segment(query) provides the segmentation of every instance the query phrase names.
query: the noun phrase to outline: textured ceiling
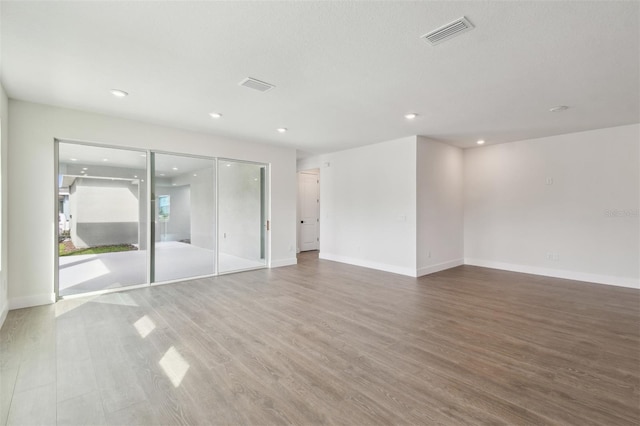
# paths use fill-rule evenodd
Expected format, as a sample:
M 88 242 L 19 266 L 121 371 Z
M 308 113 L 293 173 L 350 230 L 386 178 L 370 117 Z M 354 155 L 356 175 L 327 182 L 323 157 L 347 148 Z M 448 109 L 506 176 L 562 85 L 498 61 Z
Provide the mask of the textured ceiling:
M 293 147 L 304 153 L 323 153 L 418 134 L 465 147 L 473 146 L 478 138 L 490 144 L 640 122 L 640 61 L 639 2 L 525 2 L 17 2 L 1 2 L 1 80 L 10 98 L 86 110 L 232 137 Z M 419 36 L 464 15 L 475 25 L 475 29 L 434 47 L 427 44 Z M 276 88 L 263 94 L 237 85 L 248 76 L 274 84 Z M 121 100 L 108 93 L 111 88 L 125 89 L 131 95 Z M 550 113 L 547 109 L 560 104 L 572 107 L 563 113 Z M 216 121 L 207 115 L 214 110 L 224 115 Z M 403 116 L 412 111 L 420 116 L 409 122 Z M 276 133 L 277 127 L 288 127 L 287 134 Z

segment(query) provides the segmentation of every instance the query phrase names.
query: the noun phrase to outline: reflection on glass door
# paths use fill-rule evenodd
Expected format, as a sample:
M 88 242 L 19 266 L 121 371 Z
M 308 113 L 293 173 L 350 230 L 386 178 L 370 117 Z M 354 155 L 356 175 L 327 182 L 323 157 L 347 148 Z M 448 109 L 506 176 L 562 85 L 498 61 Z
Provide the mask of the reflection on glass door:
M 255 163 L 133 150 L 57 141 L 58 161 L 57 237 L 58 269 L 57 292 L 62 297 L 83 293 L 116 289 L 129 286 L 171 281 L 264 267 L 267 263 L 267 165 Z
M 228 160 L 218 160 L 218 248 L 219 252 L 218 265 L 219 273 L 263 267 L 266 265 L 266 233 L 267 229 L 266 214 L 266 165 Z
M 160 282 L 215 274 L 215 163 L 213 159 L 208 159 L 177 155 L 161 154 L 153 154 L 154 195 L 156 200 L 152 200 L 154 208 L 154 227 L 153 282 Z
M 59 142 L 58 149 L 58 290 L 60 296 L 147 283 L 146 240 L 146 185 L 144 181 L 146 174 L 146 153 L 139 151 L 118 149 Z

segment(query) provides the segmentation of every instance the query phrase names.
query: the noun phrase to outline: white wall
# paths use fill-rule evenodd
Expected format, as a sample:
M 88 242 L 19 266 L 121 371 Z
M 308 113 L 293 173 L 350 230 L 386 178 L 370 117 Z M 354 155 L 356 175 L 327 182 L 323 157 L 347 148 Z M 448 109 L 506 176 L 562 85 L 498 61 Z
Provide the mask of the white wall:
M 2 326 L 8 310 L 8 215 L 8 131 L 9 127 L 8 112 L 8 100 L 6 95 L 2 86 L 0 85 L 0 162 L 0 191 L 1 195 L 0 202 L 0 237 L 1 241 L 0 248 L 0 327 Z
M 218 250 L 222 253 L 246 259 L 261 260 L 261 240 L 263 225 L 261 215 L 261 183 L 260 179 L 262 167 L 258 165 L 238 162 L 225 164 L 221 162 L 218 172 L 218 226 L 220 235 Z
M 79 248 L 115 244 L 138 244 L 138 222 L 139 214 L 138 185 L 128 180 L 120 180 L 85 178 L 76 178 L 70 189 L 69 201 L 71 212 L 71 238 L 75 247 Z
M 412 276 L 420 276 L 460 265 L 464 262 L 463 239 L 463 150 L 420 136 L 415 136 L 340 152 L 297 160 L 298 171 L 316 168 L 320 169 L 320 225 L 320 257 L 324 258 Z
M 54 138 L 102 143 L 110 145 L 240 159 L 271 164 L 271 233 L 270 237 L 271 267 L 295 263 L 296 221 L 296 151 L 291 149 L 234 140 L 112 117 L 14 100 L 9 100 L 9 198 L 8 202 L 11 225 L 9 232 L 9 302 L 11 309 L 51 302 L 53 295 L 54 259 L 54 232 L 57 222 L 54 213 Z
M 320 258 L 334 260 L 407 275 L 415 275 L 416 269 L 416 136 L 320 156 L 297 166 L 321 164 L 320 207 Z
M 215 249 L 215 216 L 214 171 L 213 166 L 208 168 L 197 170 L 196 173 L 189 173 L 188 178 L 190 182 L 191 194 L 191 244 L 195 246 L 211 250 Z
M 159 221 L 159 210 L 156 203 L 155 216 L 156 227 L 155 230 L 155 242 L 168 241 L 179 241 L 191 238 L 191 217 L 192 213 L 191 186 L 188 184 L 173 186 L 162 186 L 156 185 L 155 192 L 156 200 L 161 196 L 165 195 L 169 196 L 170 208 L 168 221 Z
M 464 260 L 463 237 L 463 150 L 418 135 L 417 142 L 417 275 L 419 276 L 461 265 Z
M 640 125 L 630 125 L 472 149 L 464 151 L 465 183 L 465 202 L 464 229 L 465 263 L 531 273 L 639 288 L 639 185 Z
M 194 169 L 187 172 L 171 178 L 156 178 L 156 197 L 160 195 L 171 195 L 171 219 L 167 226 L 167 232 L 171 234 L 167 240 L 178 240 L 190 238 L 191 245 L 211 250 L 215 249 L 215 212 L 214 160 L 199 160 L 201 168 Z M 161 229 L 165 229 L 163 224 L 156 228 L 156 241 L 161 241 Z M 174 198 L 176 192 L 186 198 L 182 202 Z M 177 208 L 178 218 L 174 217 L 174 207 Z M 158 213 L 156 208 L 156 219 Z
M 315 169 L 319 171 L 322 166 L 322 156 L 314 156 L 310 157 L 302 158 L 297 160 L 297 172 Z
M 85 163 L 88 158 L 83 158 L 83 161 L 70 162 L 66 163 L 64 161 L 70 150 L 71 144 L 67 144 L 61 143 L 59 147 L 59 167 L 58 171 L 59 175 L 82 176 L 83 168 L 88 167 L 90 176 L 94 177 L 115 178 L 130 179 L 134 176 L 139 176 L 142 181 L 146 173 L 146 168 L 118 167 L 115 165 L 107 166 Z M 146 250 L 146 228 L 147 214 L 146 185 L 138 180 L 132 187 L 138 202 L 138 206 L 136 209 L 138 216 L 137 221 L 140 226 L 136 226 L 137 230 L 137 236 L 132 243 L 138 244 L 141 250 Z M 77 209 L 75 213 L 68 212 L 67 219 L 72 227 L 77 224 Z M 77 208 L 77 201 L 72 204 L 67 206 L 73 209 Z M 129 153 L 137 157 L 139 153 L 132 151 Z M 71 236 L 73 240 L 77 230 L 73 230 Z M 95 153 L 89 153 L 90 157 L 96 155 Z M 104 149 L 99 150 L 104 154 Z M 70 200 L 75 196 L 71 195 Z

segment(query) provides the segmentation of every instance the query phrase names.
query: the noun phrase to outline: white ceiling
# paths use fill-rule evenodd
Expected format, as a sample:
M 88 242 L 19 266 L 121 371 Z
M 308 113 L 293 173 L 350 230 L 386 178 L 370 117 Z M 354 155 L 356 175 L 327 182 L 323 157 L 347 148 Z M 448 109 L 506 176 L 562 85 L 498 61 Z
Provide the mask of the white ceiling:
M 416 134 L 423 135 L 464 147 L 474 146 L 478 138 L 490 144 L 640 122 L 640 57 L 639 2 L 520 1 L 516 2 L 132 2 L 1 2 L 1 80 L 11 98 L 98 112 L 243 139 L 295 147 L 303 155 L 329 152 Z M 427 44 L 420 36 L 464 15 L 475 25 L 475 29 L 434 47 Z M 248 76 L 274 84 L 276 88 L 263 94 L 237 85 Z M 121 100 L 108 93 L 112 87 L 128 91 L 131 95 Z M 572 108 L 562 113 L 547 112 L 555 105 L 567 105 Z M 411 122 L 402 117 L 411 111 L 420 115 Z M 214 110 L 224 115 L 216 121 L 207 115 Z M 287 134 L 276 133 L 277 127 L 288 127 Z

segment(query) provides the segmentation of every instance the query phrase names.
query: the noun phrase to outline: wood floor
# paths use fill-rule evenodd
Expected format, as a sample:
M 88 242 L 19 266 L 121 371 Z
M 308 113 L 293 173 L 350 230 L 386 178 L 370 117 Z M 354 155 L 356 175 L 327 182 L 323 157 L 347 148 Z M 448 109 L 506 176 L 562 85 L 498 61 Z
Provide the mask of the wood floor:
M 1 424 L 218 424 L 222 425 L 319 424 L 369 425 L 380 424 L 513 424 L 637 425 L 640 421 L 640 291 L 466 266 L 415 279 L 317 259 L 316 253 L 305 253 L 297 266 L 249 272 L 88 298 L 62 301 L 54 305 L 11 311 L 1 331 Z

